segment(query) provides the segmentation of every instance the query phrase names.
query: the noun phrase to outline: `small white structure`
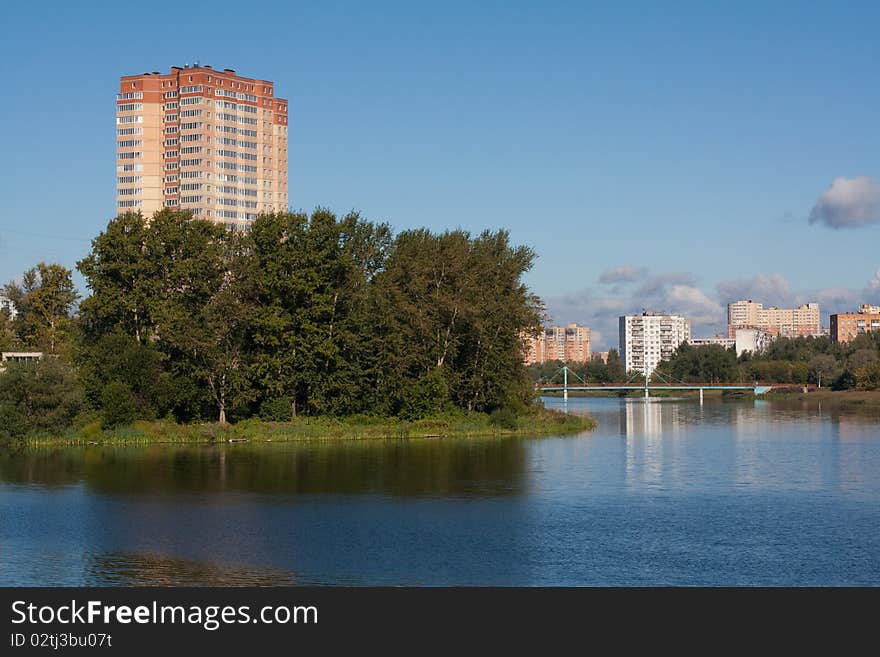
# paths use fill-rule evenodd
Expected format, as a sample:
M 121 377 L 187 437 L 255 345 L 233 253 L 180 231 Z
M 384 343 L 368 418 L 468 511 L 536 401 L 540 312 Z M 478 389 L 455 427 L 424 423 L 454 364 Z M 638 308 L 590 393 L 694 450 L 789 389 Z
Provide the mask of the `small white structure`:
M 726 337 L 722 335 L 716 335 L 712 337 L 702 338 L 692 338 L 687 341 L 692 346 L 697 346 L 718 345 L 725 349 L 733 348 L 735 345 L 735 340 Z
M 769 332 L 758 329 L 750 328 L 752 329 L 736 329 L 735 334 L 735 346 L 737 358 L 746 352 L 759 353 L 763 352 L 774 339 L 774 336 Z
M 6 363 L 11 362 L 34 362 L 43 359 L 43 352 L 2 352 L 0 355 L 0 372 L 6 371 Z
M 17 314 L 17 310 L 14 303 L 4 295 L 0 293 L 0 311 L 5 310 L 7 311 L 10 319 L 13 320 L 15 319 Z

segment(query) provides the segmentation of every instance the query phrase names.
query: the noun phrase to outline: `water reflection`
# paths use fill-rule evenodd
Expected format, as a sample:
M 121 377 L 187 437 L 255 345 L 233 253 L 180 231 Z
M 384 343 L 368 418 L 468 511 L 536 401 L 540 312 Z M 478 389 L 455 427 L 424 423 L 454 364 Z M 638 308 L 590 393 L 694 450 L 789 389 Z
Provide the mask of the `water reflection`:
M 86 566 L 85 579 L 89 583 L 112 586 L 284 586 L 297 584 L 293 573 L 279 569 L 259 568 L 243 565 L 176 559 L 158 555 L 131 553 L 111 553 L 91 556 Z
M 92 492 L 122 494 L 238 491 L 264 494 L 375 493 L 409 496 L 436 495 L 506 495 L 522 490 L 526 465 L 526 452 L 523 440 L 509 439 L 444 439 L 432 440 L 352 441 L 333 443 L 261 443 L 212 446 L 208 445 L 133 447 L 97 447 L 26 451 L 18 454 L 0 453 L 0 481 L 21 484 L 35 483 L 52 487 L 84 482 Z
M 0 454 L 0 585 L 334 584 L 541 585 L 633 584 L 880 584 L 880 416 L 872 410 L 749 399 L 731 401 L 591 399 L 571 398 L 568 411 L 593 415 L 599 428 L 585 435 L 536 439 L 426 440 L 296 444 L 290 443 L 69 449 Z

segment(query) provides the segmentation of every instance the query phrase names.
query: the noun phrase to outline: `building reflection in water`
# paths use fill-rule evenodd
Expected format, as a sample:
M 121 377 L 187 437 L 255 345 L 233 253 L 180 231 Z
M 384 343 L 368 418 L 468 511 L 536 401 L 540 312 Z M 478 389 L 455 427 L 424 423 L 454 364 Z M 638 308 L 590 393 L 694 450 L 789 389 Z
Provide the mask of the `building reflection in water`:
M 678 474 L 676 466 L 668 457 L 675 452 L 675 444 L 680 436 L 682 415 L 681 404 L 673 402 L 656 400 L 628 399 L 622 405 L 622 429 L 627 438 L 626 470 L 628 482 L 634 484 L 659 485 L 665 481 L 677 478 Z

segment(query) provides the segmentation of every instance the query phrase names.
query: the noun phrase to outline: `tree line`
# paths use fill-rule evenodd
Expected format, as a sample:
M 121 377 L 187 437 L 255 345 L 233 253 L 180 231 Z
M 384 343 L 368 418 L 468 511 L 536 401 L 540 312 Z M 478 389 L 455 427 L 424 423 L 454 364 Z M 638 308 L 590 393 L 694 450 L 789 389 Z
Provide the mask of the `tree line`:
M 835 343 L 828 336 L 812 337 L 778 338 L 760 353 L 747 352 L 737 357 L 734 349 L 726 349 L 719 345 L 691 345 L 686 342 L 682 343 L 671 358 L 660 363 L 652 376 L 652 382 L 711 383 L 731 383 L 750 384 L 756 382 L 779 384 L 813 384 L 838 390 L 854 389 L 865 390 L 880 390 L 880 333 L 867 333 L 846 344 Z M 611 349 L 607 364 L 597 360 L 586 363 L 568 363 L 572 372 L 590 383 L 621 383 L 638 376 L 638 372 L 625 372 L 616 350 Z M 563 364 L 560 360 L 529 367 L 529 373 L 533 381 L 544 380 L 553 375 Z
M 524 412 L 535 398 L 522 360 L 523 336 L 536 331 L 542 320 L 542 304 L 521 281 L 536 257 L 530 248 L 512 245 L 506 230 L 484 232 L 409 230 L 395 235 L 387 224 L 370 222 L 353 212 L 341 218 L 321 208 L 310 214 L 298 212 L 260 215 L 245 232 L 234 232 L 181 211 L 161 210 L 149 219 L 136 212 L 117 216 L 92 242 L 90 252 L 76 264 L 91 293 L 80 302 L 70 269 L 42 262 L 4 290 L 19 312 L 14 320 L 0 312 L 0 347 L 42 350 L 48 355 L 36 366 L 10 366 L 0 378 L 0 420 L 23 431 L 56 428 L 83 413 L 100 414 L 105 425 L 167 417 L 183 423 L 213 419 L 222 423 L 253 417 L 281 421 L 303 414 L 342 416 L 360 414 L 419 418 L 453 409 L 472 412 Z M 64 399 L 33 399 L 34 388 L 52 392 Z M 55 403 L 56 418 L 46 426 L 47 409 Z M 51 373 L 52 386 L 39 385 Z

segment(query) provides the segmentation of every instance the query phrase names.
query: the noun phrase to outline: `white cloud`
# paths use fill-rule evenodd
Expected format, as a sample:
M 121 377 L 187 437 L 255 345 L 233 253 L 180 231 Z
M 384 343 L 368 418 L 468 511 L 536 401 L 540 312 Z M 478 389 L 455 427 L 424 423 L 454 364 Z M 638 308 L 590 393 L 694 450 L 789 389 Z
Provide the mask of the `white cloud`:
M 778 273 L 759 274 L 747 279 L 737 279 L 719 282 L 716 287 L 721 302 L 725 304 L 737 301 L 750 299 L 765 305 L 789 306 L 795 302 L 795 296 L 787 279 Z
M 878 269 L 872 279 L 868 283 L 864 291 L 864 295 L 868 303 L 876 304 L 880 304 L 880 269 Z
M 693 326 L 699 326 L 703 328 L 707 325 L 716 325 L 724 316 L 724 311 L 718 301 L 710 299 L 703 291 L 696 287 L 688 285 L 673 285 L 667 296 L 668 302 L 673 307 L 679 309 L 679 312 L 690 319 Z
M 628 283 L 640 280 L 646 276 L 647 270 L 642 267 L 636 267 L 628 265 L 624 265 L 606 270 L 599 276 L 598 282 L 602 284 L 606 284 Z
M 866 176 L 850 179 L 839 177 L 833 181 L 830 188 L 821 195 L 810 213 L 809 224 L 822 223 L 832 228 L 856 228 L 880 222 L 880 182 Z

